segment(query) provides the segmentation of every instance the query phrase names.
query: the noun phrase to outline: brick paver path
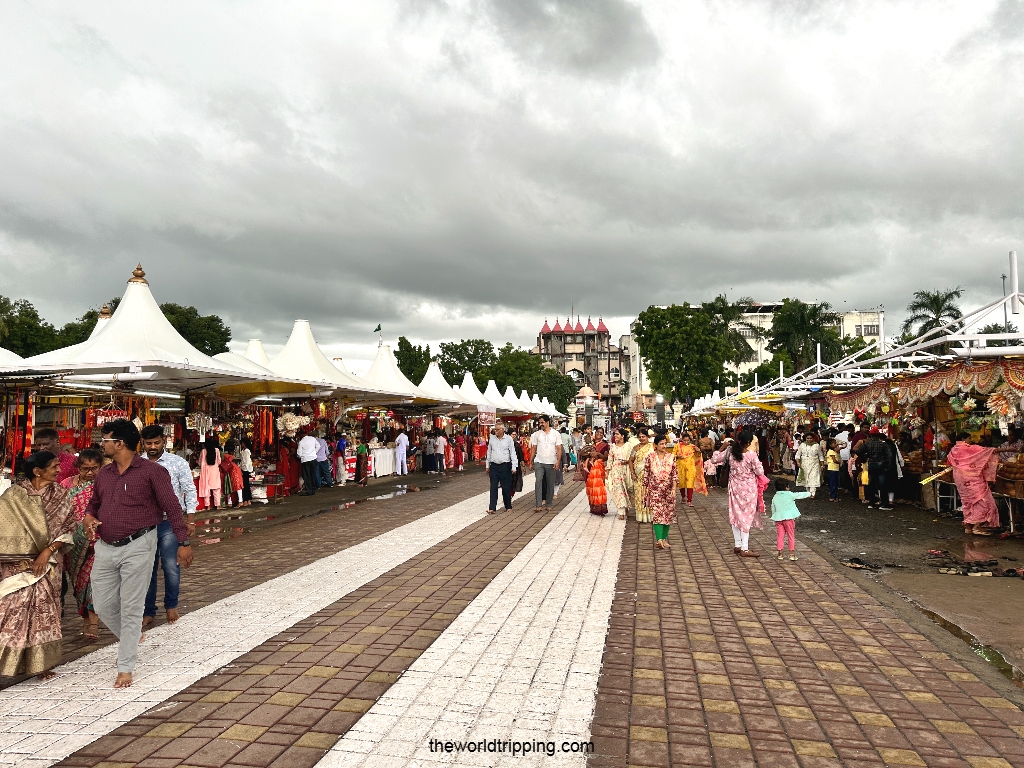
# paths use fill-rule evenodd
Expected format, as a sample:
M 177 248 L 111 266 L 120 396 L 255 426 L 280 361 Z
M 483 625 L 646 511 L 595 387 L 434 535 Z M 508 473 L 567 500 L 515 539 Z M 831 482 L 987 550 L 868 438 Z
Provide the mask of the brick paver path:
M 734 556 L 722 490 L 708 500 L 698 497 L 696 510 L 680 507 L 680 524 L 671 528 L 671 551 L 654 551 L 651 526 L 628 525 L 624 542 L 593 727 L 598 752 L 589 760 L 594 768 L 634 766 L 927 766 L 931 768 L 1024 766 L 1024 714 L 814 553 L 801 548 L 799 562 L 775 560 L 774 536 L 752 535 L 752 547 L 763 555 L 757 560 Z

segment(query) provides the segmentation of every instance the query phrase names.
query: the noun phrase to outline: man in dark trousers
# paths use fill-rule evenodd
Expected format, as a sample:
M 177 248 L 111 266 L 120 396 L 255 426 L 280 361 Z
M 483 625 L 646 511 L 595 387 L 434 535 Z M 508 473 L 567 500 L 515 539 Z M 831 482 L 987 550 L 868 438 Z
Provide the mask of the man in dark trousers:
M 489 439 L 485 463 L 490 480 L 490 498 L 487 513 L 493 515 L 496 511 L 498 489 L 500 484 L 505 511 L 511 510 L 512 505 L 511 499 L 513 475 L 518 466 L 518 462 L 515 443 L 511 437 L 505 434 L 504 423 L 497 422 Z

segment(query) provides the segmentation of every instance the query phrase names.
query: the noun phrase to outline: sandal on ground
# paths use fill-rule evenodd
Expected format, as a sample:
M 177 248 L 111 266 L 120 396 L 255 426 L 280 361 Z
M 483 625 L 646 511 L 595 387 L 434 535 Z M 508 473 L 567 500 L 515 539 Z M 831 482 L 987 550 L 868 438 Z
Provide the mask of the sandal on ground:
M 758 558 L 760 553 L 753 552 L 749 550 L 744 550 L 739 553 L 739 556 L 743 557 Z
M 734 546 L 733 550 L 734 554 L 740 554 L 742 551 L 743 550 L 739 547 Z
M 496 510 L 490 509 L 489 508 L 486 512 L 486 514 L 492 515 L 496 513 Z
M 783 551 L 779 550 L 777 554 L 777 560 L 782 561 L 784 558 Z
M 798 560 L 798 556 L 794 554 L 791 554 L 789 558 L 790 561 L 796 561 Z

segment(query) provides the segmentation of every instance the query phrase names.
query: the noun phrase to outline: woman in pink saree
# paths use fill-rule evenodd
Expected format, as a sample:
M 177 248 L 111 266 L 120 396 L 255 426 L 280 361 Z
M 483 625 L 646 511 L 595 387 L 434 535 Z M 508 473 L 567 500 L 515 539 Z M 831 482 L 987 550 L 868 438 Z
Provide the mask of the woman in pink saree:
M 729 521 L 734 534 L 734 552 L 743 557 L 758 557 L 759 555 L 749 550 L 749 532 L 752 527 L 761 528 L 760 512 L 764 512 L 763 487 L 758 481 L 764 477 L 764 469 L 756 453 L 748 450 L 754 438 L 753 433 L 745 428 L 738 436 L 735 442 L 728 442 L 712 456 L 712 462 L 717 465 L 728 463 L 729 469 L 728 494 Z
M 964 517 L 963 522 L 965 533 L 980 535 L 991 535 L 991 529 L 1000 527 L 999 514 L 988 483 L 995 481 L 998 462 L 998 455 L 996 449 L 973 445 L 968 442 L 969 435 L 961 434 L 957 442 L 950 451 L 947 457 L 947 464 L 953 468 L 953 478 L 961 499 Z

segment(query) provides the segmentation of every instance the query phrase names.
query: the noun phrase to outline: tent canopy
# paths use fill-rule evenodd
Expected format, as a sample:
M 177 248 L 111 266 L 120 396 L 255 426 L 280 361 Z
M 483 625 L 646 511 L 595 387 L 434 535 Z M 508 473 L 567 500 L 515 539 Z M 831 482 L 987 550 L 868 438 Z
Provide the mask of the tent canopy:
M 270 369 L 270 361 L 265 351 L 260 339 L 249 339 L 244 357 L 268 370 Z
M 466 371 L 462 382 L 459 386 L 459 394 L 460 398 L 463 402 L 477 406 L 494 407 L 494 404 L 487 400 L 479 390 L 471 373 Z
M 12 352 L 4 348 L 0 348 L 0 365 L 4 366 L 9 365 L 18 365 L 23 362 L 23 358 Z
M 429 365 L 427 371 L 419 385 L 420 389 L 438 400 L 459 404 L 450 409 L 450 412 L 476 412 L 476 405 L 463 402 L 463 398 L 455 388 L 448 384 L 436 361 L 432 361 Z
M 494 380 L 490 378 L 483 394 L 484 398 L 490 402 L 499 410 L 508 413 L 519 413 L 521 410 L 518 404 L 509 403 L 500 393 Z
M 397 363 L 389 345 L 380 343 L 374 360 L 363 379 L 369 385 L 381 390 L 400 393 L 417 404 L 436 404 L 440 399 L 421 389 L 407 378 L 398 367 Z M 456 404 L 456 400 L 452 399 L 450 404 Z

